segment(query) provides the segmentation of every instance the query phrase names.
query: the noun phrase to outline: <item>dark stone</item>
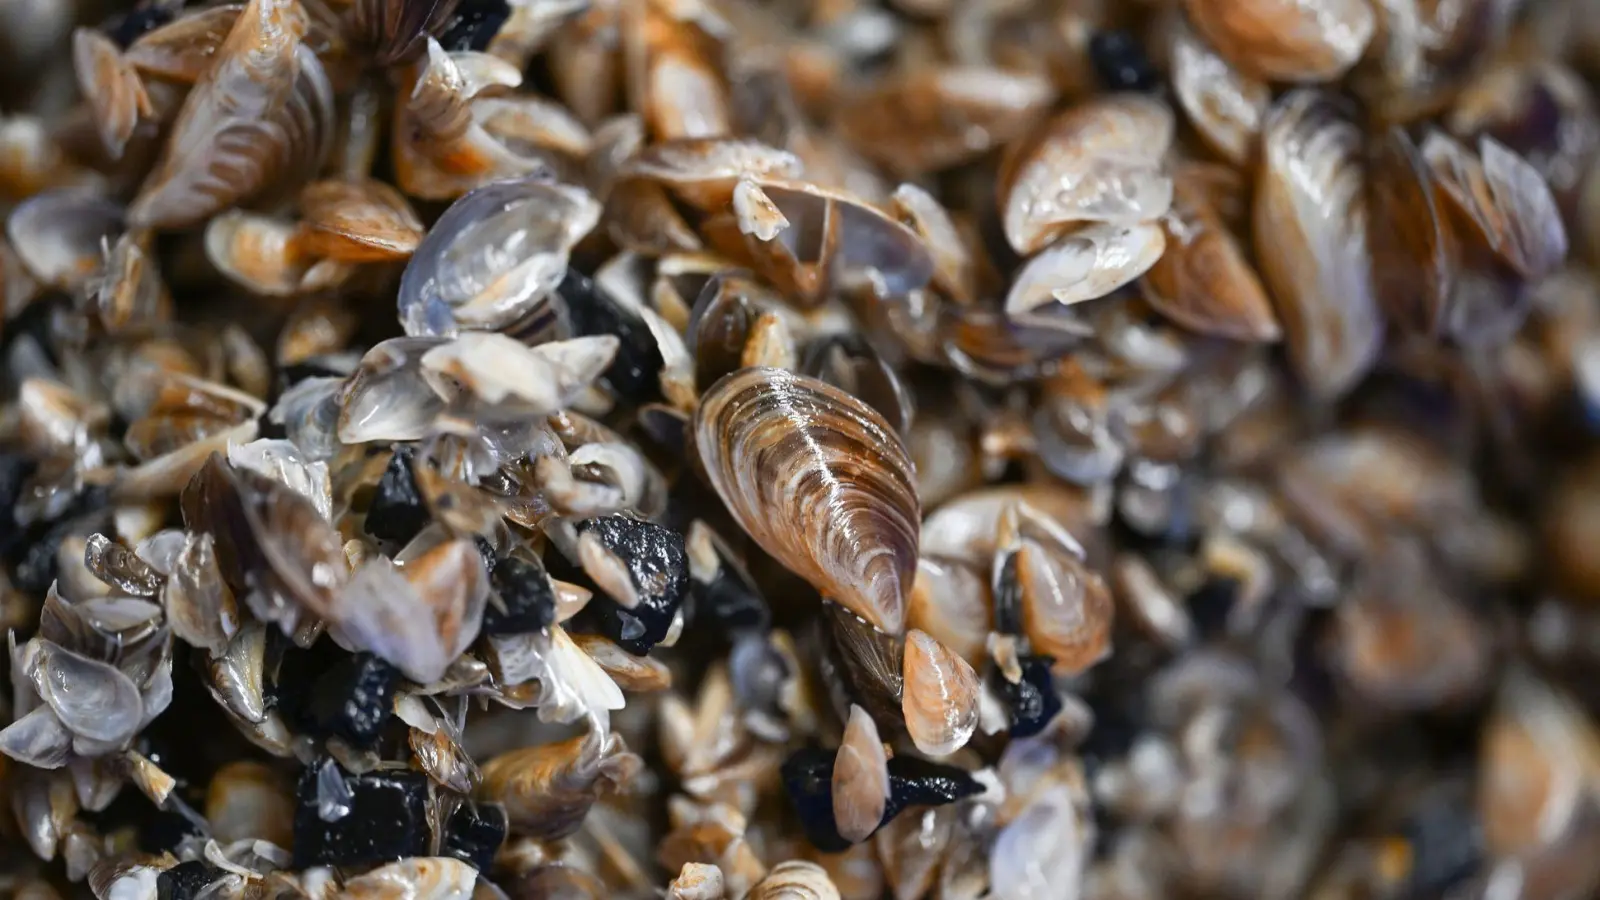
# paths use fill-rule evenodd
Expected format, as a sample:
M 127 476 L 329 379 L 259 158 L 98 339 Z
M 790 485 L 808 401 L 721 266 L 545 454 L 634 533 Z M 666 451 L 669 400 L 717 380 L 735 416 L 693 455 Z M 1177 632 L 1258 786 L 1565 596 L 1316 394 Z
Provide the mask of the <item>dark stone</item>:
M 1052 661 L 1049 657 L 1023 656 L 1018 658 L 1023 677 L 1015 685 L 1003 677 L 998 679 L 1000 690 L 1010 709 L 1010 733 L 1012 737 L 1026 737 L 1038 734 L 1062 709 L 1061 700 L 1054 688 L 1050 667 Z
M 293 824 L 293 868 L 300 869 L 318 865 L 347 866 L 384 863 L 408 857 L 429 855 L 430 836 L 427 815 L 430 782 L 424 773 L 412 770 L 384 769 L 354 776 L 339 769 L 351 797 L 349 814 L 329 823 L 319 816 L 317 785 L 321 759 L 305 767 L 297 789 L 297 803 Z
M 139 815 L 136 839 L 141 852 L 157 854 L 174 850 L 188 837 L 207 838 L 196 822 L 176 811 L 160 809 L 147 809 Z M 124 790 L 124 794 L 132 794 L 136 792 Z
M 1216 637 L 1226 632 L 1228 620 L 1240 594 L 1240 584 L 1236 579 L 1222 577 L 1212 577 L 1202 584 L 1188 597 L 1186 602 L 1191 618 L 1200 634 L 1206 637 Z
M 982 793 L 983 787 L 961 768 L 906 756 L 897 756 L 889 760 L 890 796 L 886 807 L 883 823 L 887 823 L 905 809 L 914 806 L 940 806 Z
M 993 604 L 996 632 L 1008 635 L 1018 635 L 1022 633 L 1022 620 L 1021 613 L 1022 603 L 1017 554 L 1013 552 L 1006 554 L 994 584 L 994 600 Z
M 808 840 L 820 851 L 830 853 L 841 852 L 851 846 L 838 832 L 832 809 L 831 780 L 836 752 L 813 747 L 797 750 L 782 765 L 780 772 L 787 794 L 794 805 Z M 909 757 L 896 757 L 889 760 L 890 791 L 880 828 L 908 807 L 945 805 L 982 792 L 983 788 L 966 771 L 959 768 Z
M 780 773 L 786 791 L 799 817 L 802 829 L 813 846 L 824 853 L 835 853 L 845 851 L 851 845 L 838 833 L 833 811 L 831 792 L 832 771 L 836 754 L 825 749 L 812 747 L 799 749 L 789 756 L 781 766 Z
M 463 0 L 439 34 L 438 41 L 444 49 L 451 52 L 469 51 L 484 52 L 510 16 L 510 7 L 505 0 Z
M 221 875 L 221 869 L 197 860 L 179 864 L 159 874 L 156 883 L 156 900 L 191 900 Z
M 490 581 L 493 595 L 486 607 L 482 622 L 482 632 L 487 635 L 505 635 L 535 632 L 554 624 L 556 599 L 551 579 L 540 564 L 517 557 L 508 557 L 497 564 L 492 571 Z M 504 612 L 494 602 L 496 596 L 504 607 Z
M 411 467 L 413 452 L 411 447 L 399 447 L 396 451 L 379 482 L 365 521 L 366 531 L 374 537 L 404 543 L 416 536 L 430 521 L 431 515 L 417 487 Z
M 771 613 L 763 595 L 724 563 L 711 583 L 691 582 L 695 620 L 721 632 L 730 633 L 751 631 L 764 632 L 771 626 Z
M 170 22 L 173 18 L 173 12 L 165 6 L 152 2 L 134 9 L 108 30 L 108 37 L 122 49 L 126 50 L 138 37 Z
M 683 535 L 664 527 L 618 515 L 591 518 L 579 526 L 580 533 L 594 534 L 606 548 L 625 562 L 639 597 L 639 603 L 632 609 L 625 608 L 602 593 L 596 595 L 584 609 L 584 620 L 631 654 L 644 656 L 667 635 L 673 620 L 689 589 L 688 563 Z
M 491 869 L 496 853 L 508 834 L 508 820 L 504 808 L 498 804 L 477 802 L 469 800 L 462 803 L 447 820 L 444 844 L 444 854 L 468 863 L 481 872 Z
M 376 744 L 390 715 L 399 672 L 386 661 L 368 651 L 347 656 L 317 679 L 305 711 L 309 731 L 316 737 L 339 737 L 356 748 L 369 748 Z
M 1483 838 L 1480 824 L 1468 798 L 1462 797 L 1459 802 L 1426 804 L 1405 822 L 1399 831 L 1411 850 L 1411 865 L 1404 896 L 1410 898 L 1442 897 L 1478 870 L 1483 860 Z
M 619 395 L 640 403 L 658 399 L 660 394 L 658 377 L 664 362 L 654 337 L 642 319 L 610 296 L 590 279 L 570 267 L 557 290 L 565 305 L 574 331 L 583 336 L 609 334 L 619 338 L 619 350 L 614 361 L 602 377 Z
M 1098 80 L 1108 91 L 1124 91 L 1147 92 L 1156 90 L 1162 83 L 1161 75 L 1154 67 L 1135 36 L 1123 30 L 1105 30 L 1092 35 L 1089 42 L 1090 59 Z

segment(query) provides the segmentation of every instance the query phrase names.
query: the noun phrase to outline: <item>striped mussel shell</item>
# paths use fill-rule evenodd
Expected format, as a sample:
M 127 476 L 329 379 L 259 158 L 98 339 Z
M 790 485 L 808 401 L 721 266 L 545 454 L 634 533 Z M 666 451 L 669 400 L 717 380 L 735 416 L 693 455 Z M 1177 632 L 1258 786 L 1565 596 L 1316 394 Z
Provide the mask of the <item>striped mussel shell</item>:
M 769 554 L 874 627 L 896 635 L 903 629 L 906 596 L 914 580 L 918 553 L 920 510 L 911 460 L 899 436 L 879 414 L 857 398 L 816 379 L 777 369 L 756 367 L 740 370 L 720 379 L 704 396 L 694 419 L 694 439 L 711 482 L 738 523 Z

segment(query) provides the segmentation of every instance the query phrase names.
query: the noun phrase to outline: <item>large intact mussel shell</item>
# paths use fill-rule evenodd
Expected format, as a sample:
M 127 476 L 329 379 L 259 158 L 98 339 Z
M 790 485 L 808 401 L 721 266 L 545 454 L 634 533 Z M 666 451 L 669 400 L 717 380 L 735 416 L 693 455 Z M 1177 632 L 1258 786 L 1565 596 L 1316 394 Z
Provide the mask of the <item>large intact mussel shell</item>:
M 728 375 L 707 391 L 695 416 L 695 440 L 711 482 L 739 524 L 772 556 L 877 628 L 897 635 L 903 627 L 905 596 L 914 581 L 920 513 L 910 459 L 900 438 L 879 414 L 854 397 L 817 380 L 777 369 L 751 368 Z
M 1314 90 L 1304 89 L 1287 94 L 1272 111 L 1264 132 L 1265 146 L 1254 206 L 1255 243 L 1263 275 L 1274 296 L 1294 368 L 1313 393 L 1325 397 L 1343 394 L 1372 366 L 1380 348 L 1384 332 L 1373 281 L 1367 202 L 1360 156 L 1361 134 L 1355 125 L 1341 117 L 1330 99 Z
M 477 792 L 481 798 L 504 804 L 512 832 L 542 839 L 556 839 L 575 833 L 600 795 L 624 786 L 643 765 L 640 759 L 628 751 L 622 737 L 593 726 L 587 733 L 564 741 L 526 747 L 496 756 L 482 766 L 483 779 Z
M 252 0 L 234 23 L 213 67 L 188 94 L 160 158 L 129 210 L 129 220 L 139 226 L 173 228 L 194 224 L 272 186 L 279 177 L 303 178 L 317 171 L 329 148 L 333 130 L 333 90 L 316 54 L 303 41 L 309 27 L 305 10 L 295 0 Z
M 1376 29 L 1377 18 L 1368 0 L 1186 0 L 1185 7 L 1197 31 L 1237 67 L 1269 80 L 1305 83 L 1336 80 L 1360 60 Z

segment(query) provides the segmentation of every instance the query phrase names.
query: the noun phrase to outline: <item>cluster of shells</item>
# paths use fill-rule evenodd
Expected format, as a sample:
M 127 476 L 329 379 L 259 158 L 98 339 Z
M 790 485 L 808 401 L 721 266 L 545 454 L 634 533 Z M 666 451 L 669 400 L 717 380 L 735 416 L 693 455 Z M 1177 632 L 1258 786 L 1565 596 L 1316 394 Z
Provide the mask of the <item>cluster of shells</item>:
M 10 640 L 0 699 L 0 895 L 35 900 L 633 900 L 1158 900 L 1162 898 L 1593 898 L 1600 889 L 1600 190 L 1600 8 L 1575 0 L 12 0 L 0 4 L 0 618 Z

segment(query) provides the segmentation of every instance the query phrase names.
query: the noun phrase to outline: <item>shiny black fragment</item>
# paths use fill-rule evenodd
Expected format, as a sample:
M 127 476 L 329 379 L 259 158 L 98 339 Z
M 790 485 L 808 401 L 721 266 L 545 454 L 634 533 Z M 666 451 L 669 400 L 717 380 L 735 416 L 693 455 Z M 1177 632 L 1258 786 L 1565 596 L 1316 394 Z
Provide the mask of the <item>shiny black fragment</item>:
M 431 517 L 416 484 L 411 466 L 414 452 L 411 447 L 398 447 L 378 484 L 365 521 L 365 528 L 369 534 L 380 539 L 404 543 L 410 540 L 428 524 Z
M 833 766 L 837 752 L 809 746 L 796 751 L 781 765 L 780 775 L 788 795 L 796 810 L 808 840 L 820 851 L 831 853 L 847 850 L 851 844 L 839 835 L 833 813 L 831 789 Z M 944 805 L 981 793 L 984 788 L 960 768 L 909 757 L 895 757 L 889 760 L 890 794 L 880 828 L 908 807 Z
M 351 797 L 349 813 L 333 822 L 324 821 L 319 814 L 317 782 L 322 760 L 316 760 L 305 768 L 297 788 L 297 801 L 293 824 L 293 868 L 301 869 L 319 865 L 346 866 L 383 863 L 410 857 L 429 855 L 430 835 L 427 817 L 430 790 L 428 777 L 422 772 L 406 769 L 382 769 L 356 776 L 340 770 Z
M 1010 733 L 1012 737 L 1027 737 L 1038 734 L 1062 709 L 1061 700 L 1054 688 L 1050 667 L 1052 661 L 1049 657 L 1035 656 L 1021 656 L 1018 661 L 1023 677 L 1014 685 L 1003 677 L 996 679 L 1010 712 Z
M 220 877 L 222 873 L 220 869 L 197 860 L 181 863 L 159 874 L 156 881 L 156 900 L 192 900 L 205 888 Z
M 906 756 L 897 756 L 888 760 L 890 791 L 883 822 L 887 823 L 905 809 L 914 806 L 936 806 L 948 804 L 983 792 L 983 787 L 961 768 Z
M 802 829 L 813 846 L 825 853 L 843 852 L 851 845 L 838 833 L 832 805 L 831 784 L 835 753 L 821 748 L 809 747 L 795 751 L 781 766 L 780 773 L 786 792 L 798 815 Z
M 550 578 L 539 563 L 516 557 L 509 557 L 495 564 L 490 576 L 491 596 L 482 620 L 482 633 L 493 636 L 535 632 L 554 624 L 556 597 Z
M 1088 47 L 1091 64 L 1098 80 L 1108 91 L 1150 92 L 1160 87 L 1162 80 L 1160 73 L 1155 69 L 1136 37 L 1127 31 L 1113 29 L 1099 32 L 1091 36 Z
M 174 810 L 161 809 L 141 810 L 137 819 L 138 825 L 135 835 L 137 846 L 141 852 L 155 854 L 174 851 L 187 838 L 207 838 L 197 822 Z
M 451 815 L 446 823 L 443 854 L 466 862 L 481 872 L 491 869 L 497 851 L 507 836 L 508 820 L 504 807 L 494 803 L 484 803 L 468 800 L 460 805 Z
M 394 694 L 400 675 L 397 669 L 376 655 L 365 651 L 347 655 L 315 681 L 305 712 L 309 733 L 318 738 L 338 737 L 356 748 L 369 748 L 376 744 L 392 711 Z
M 725 633 L 764 632 L 771 627 L 771 612 L 760 592 L 724 563 L 719 567 L 715 578 L 709 583 L 691 581 L 695 622 Z
M 120 48 L 125 50 L 138 38 L 148 32 L 167 24 L 173 20 L 174 14 L 166 3 L 148 2 L 136 8 L 111 26 L 107 31 L 107 36 Z
M 617 357 L 602 378 L 620 395 L 636 402 L 645 402 L 659 398 L 659 374 L 664 364 L 659 347 L 642 318 L 624 306 L 586 276 L 569 267 L 557 290 L 566 307 L 573 330 L 581 336 L 612 335 L 620 339 Z
M 603 546 L 625 562 L 639 597 L 639 603 L 632 609 L 625 608 L 601 592 L 584 608 L 583 619 L 632 655 L 643 656 L 665 638 L 689 590 L 689 571 L 684 539 L 681 534 L 661 526 L 620 515 L 612 515 L 587 520 L 579 526 L 580 533 L 594 534 Z
M 1017 555 L 1015 551 L 1006 554 L 1002 561 L 993 586 L 995 627 L 997 633 L 1009 635 L 1018 635 L 1022 633 L 1021 600 L 1021 586 L 1019 576 Z
M 503 0 L 463 0 L 438 35 L 439 44 L 448 52 L 460 52 L 465 51 L 484 52 L 511 14 L 510 6 Z

